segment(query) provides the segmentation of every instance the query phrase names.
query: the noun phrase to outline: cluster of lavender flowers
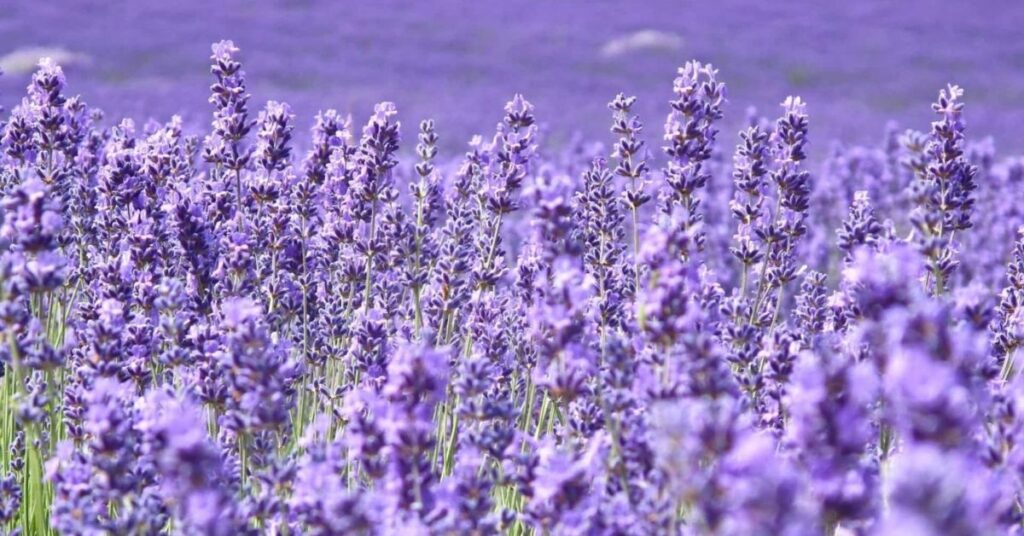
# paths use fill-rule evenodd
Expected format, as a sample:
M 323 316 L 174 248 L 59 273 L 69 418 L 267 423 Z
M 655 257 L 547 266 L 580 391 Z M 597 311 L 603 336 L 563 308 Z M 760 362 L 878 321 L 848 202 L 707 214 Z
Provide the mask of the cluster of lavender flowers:
M 456 534 L 977 535 L 1022 533 L 1024 522 L 1024 392 L 1016 355 L 1024 340 L 1024 217 L 1014 200 L 1024 186 L 1024 159 L 996 160 L 991 141 L 967 142 L 961 88 L 940 91 L 929 131 L 900 133 L 891 125 L 879 147 L 833 147 L 818 172 L 807 160 L 810 122 L 804 101 L 786 97 L 777 120 L 750 113 L 730 162 L 718 126 L 727 108 L 724 85 L 711 65 L 687 62 L 672 85 L 660 154 L 626 94 L 610 101 L 611 139 L 550 152 L 532 105 L 519 94 L 510 99 L 492 137 L 475 136 L 463 158 L 441 158 L 435 123 L 423 120 L 410 143 L 393 103 L 379 103 L 361 128 L 333 109 L 317 114 L 310 137 L 298 142 L 289 105 L 272 101 L 253 114 L 237 47 L 225 40 L 212 46 L 211 127 L 206 136 L 190 134 L 176 117 L 165 123 L 110 122 L 67 91 L 61 67 L 45 60 L 0 127 L 2 207 L 0 276 L 0 534 Z

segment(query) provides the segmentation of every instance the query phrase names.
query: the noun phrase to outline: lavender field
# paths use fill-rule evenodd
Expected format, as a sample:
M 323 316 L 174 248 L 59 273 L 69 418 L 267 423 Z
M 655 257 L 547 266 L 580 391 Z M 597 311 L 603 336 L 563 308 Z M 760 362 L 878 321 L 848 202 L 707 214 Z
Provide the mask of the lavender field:
M 995 535 L 1024 533 L 1024 380 L 1017 355 L 1024 341 L 1024 159 L 1024 41 L 1016 37 L 1024 11 L 1012 2 L 784 5 L 646 3 L 634 8 L 611 2 L 344 5 L 322 1 L 120 2 L 15 2 L 0 9 L 0 487 L 0 535 L 419 535 Z
M 271 99 L 290 103 L 304 132 L 319 109 L 333 108 L 361 119 L 381 100 L 396 102 L 408 124 L 426 117 L 435 118 L 448 154 L 460 154 L 471 136 L 491 130 L 494 114 L 514 92 L 528 95 L 554 144 L 565 146 L 577 131 L 588 140 L 603 140 L 607 131 L 604 103 L 620 91 L 639 96 L 636 112 L 660 127 L 675 70 L 684 59 L 695 58 L 714 64 L 728 81 L 730 106 L 722 121 L 725 145 L 732 146 L 750 105 L 771 116 L 786 94 L 799 94 L 809 102 L 815 118 L 815 143 L 809 150 L 816 163 L 829 152 L 831 142 L 880 143 L 887 121 L 896 120 L 903 128 L 924 125 L 932 119 L 923 103 L 934 98 L 935 89 L 953 81 L 971 92 L 971 135 L 979 140 L 992 135 L 1002 150 L 1023 153 L 1024 41 L 1019 37 L 1024 11 L 1017 0 L 931 1 L 926 0 L 837 2 L 790 0 L 784 2 L 647 0 L 635 6 L 609 0 L 465 2 L 450 0 L 414 3 L 386 0 L 359 3 L 323 0 L 204 1 L 6 0 L 0 17 L 0 102 L 9 107 L 19 99 L 40 52 L 62 59 L 77 94 L 115 118 L 167 120 L 177 113 L 196 131 L 209 122 L 207 56 L 210 43 L 229 38 L 245 50 L 249 87 L 258 106 Z

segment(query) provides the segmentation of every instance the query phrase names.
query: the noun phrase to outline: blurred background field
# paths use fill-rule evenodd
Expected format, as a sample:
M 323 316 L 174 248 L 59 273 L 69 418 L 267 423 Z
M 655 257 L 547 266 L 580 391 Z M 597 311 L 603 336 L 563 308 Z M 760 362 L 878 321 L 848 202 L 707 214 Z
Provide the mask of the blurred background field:
M 551 143 L 558 143 L 577 131 L 592 139 L 606 139 L 609 120 L 605 103 L 619 91 L 637 94 L 648 140 L 659 136 L 676 67 L 692 57 L 715 64 L 728 87 L 729 103 L 721 137 L 724 148 L 732 146 L 749 105 L 773 116 L 786 94 L 800 94 L 808 101 L 812 124 L 812 158 L 824 155 L 832 138 L 855 144 L 880 140 L 886 120 L 894 119 L 903 127 L 925 128 L 932 117 L 928 104 L 947 82 L 966 88 L 968 137 L 995 136 L 1000 153 L 1024 153 L 1024 3 L 1018 0 L 825 2 L 809 0 L 779 2 L 583 1 L 524 2 L 392 1 L 348 2 L 320 0 L 224 1 L 186 0 L 6 0 L 0 12 L 0 103 L 9 108 L 19 100 L 38 55 L 52 54 L 66 65 L 71 90 L 114 116 L 166 119 L 176 112 L 194 124 L 208 121 L 209 43 L 228 37 L 241 47 L 255 108 L 270 99 L 289 101 L 298 115 L 300 128 L 308 128 L 317 109 L 331 107 L 351 113 L 361 123 L 377 100 L 394 100 L 406 125 L 434 116 L 446 149 L 461 148 L 473 133 L 491 132 L 512 92 L 523 92 L 537 107 L 538 118 L 549 126 Z

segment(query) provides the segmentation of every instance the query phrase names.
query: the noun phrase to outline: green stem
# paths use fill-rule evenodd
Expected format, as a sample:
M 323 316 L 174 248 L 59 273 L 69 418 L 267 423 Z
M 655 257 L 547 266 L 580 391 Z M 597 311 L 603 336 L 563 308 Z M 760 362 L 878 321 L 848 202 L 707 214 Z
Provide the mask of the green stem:
M 363 305 L 365 311 L 369 311 L 370 307 L 371 284 L 374 254 L 372 249 L 376 231 L 376 223 L 377 203 L 376 198 L 371 205 L 371 214 L 369 226 L 369 234 L 368 247 L 370 248 L 367 254 L 366 269 L 364 286 Z

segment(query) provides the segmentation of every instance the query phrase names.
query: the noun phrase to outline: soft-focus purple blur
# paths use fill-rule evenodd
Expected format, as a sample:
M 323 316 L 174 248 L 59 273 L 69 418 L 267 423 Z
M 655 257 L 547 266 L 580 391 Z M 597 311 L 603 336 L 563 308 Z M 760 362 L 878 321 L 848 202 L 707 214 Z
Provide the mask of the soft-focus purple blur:
M 640 96 L 636 111 L 657 131 L 666 111 L 675 68 L 691 57 L 715 64 L 729 89 L 722 143 L 730 147 L 750 105 L 771 112 L 789 94 L 803 95 L 814 118 L 812 158 L 824 155 L 829 138 L 858 143 L 878 140 L 888 119 L 923 130 L 933 116 L 927 105 L 947 82 L 965 87 L 969 138 L 994 135 L 1001 153 L 1024 153 L 1024 38 L 1020 38 L 1024 6 L 1019 0 L 929 1 L 924 0 L 832 2 L 805 0 L 780 2 L 582 1 L 429 2 L 293 0 L 252 1 L 244 0 L 6 0 L 0 12 L 0 101 L 8 109 L 20 97 L 41 48 L 65 64 L 71 89 L 114 116 L 163 119 L 182 112 L 187 122 L 206 122 L 209 43 L 227 37 L 240 46 L 256 108 L 271 99 L 291 102 L 304 130 L 319 108 L 336 107 L 363 119 L 377 100 L 394 100 L 407 125 L 427 117 L 436 117 L 445 147 L 462 146 L 472 133 L 491 131 L 505 101 L 515 92 L 522 92 L 536 105 L 538 118 L 550 126 L 552 144 L 578 130 L 589 138 L 607 137 L 607 102 L 620 90 Z

